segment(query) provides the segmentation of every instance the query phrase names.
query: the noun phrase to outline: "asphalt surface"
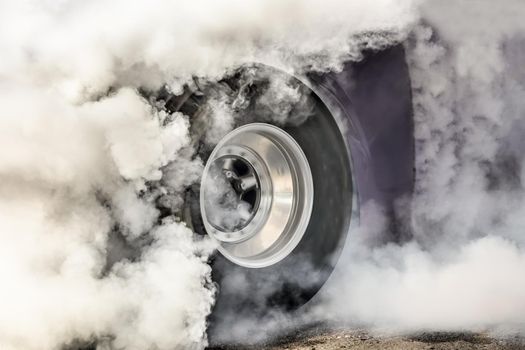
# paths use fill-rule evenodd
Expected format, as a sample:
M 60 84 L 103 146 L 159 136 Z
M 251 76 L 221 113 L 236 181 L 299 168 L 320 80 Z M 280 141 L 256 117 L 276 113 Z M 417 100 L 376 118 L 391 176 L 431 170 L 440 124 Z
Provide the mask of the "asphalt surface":
M 344 349 L 372 349 L 417 350 L 421 349 L 430 350 L 452 350 L 475 349 L 498 350 L 512 350 L 525 349 L 525 338 L 511 337 L 496 339 L 484 334 L 462 332 L 458 333 L 425 333 L 403 336 L 389 336 L 373 335 L 363 330 L 310 330 L 279 339 L 274 340 L 270 343 L 248 346 L 234 345 L 215 347 L 210 347 L 209 350 L 260 350 L 264 349 L 273 350 L 287 349 L 292 350 L 321 350 Z

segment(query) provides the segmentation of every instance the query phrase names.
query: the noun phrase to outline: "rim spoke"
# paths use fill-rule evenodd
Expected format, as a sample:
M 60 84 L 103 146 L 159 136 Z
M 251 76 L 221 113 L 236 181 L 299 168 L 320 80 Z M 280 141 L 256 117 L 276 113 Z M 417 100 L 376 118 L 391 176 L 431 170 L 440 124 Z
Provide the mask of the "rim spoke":
M 235 171 L 234 164 L 234 160 L 231 158 L 227 158 L 223 160 L 222 170 L 223 172 L 225 177 L 229 180 L 237 179 L 238 177 Z
M 248 191 L 256 187 L 257 187 L 257 179 L 255 175 L 256 174 L 251 173 L 251 174 L 246 175 L 239 178 L 240 182 L 240 189 L 241 189 L 243 193 Z

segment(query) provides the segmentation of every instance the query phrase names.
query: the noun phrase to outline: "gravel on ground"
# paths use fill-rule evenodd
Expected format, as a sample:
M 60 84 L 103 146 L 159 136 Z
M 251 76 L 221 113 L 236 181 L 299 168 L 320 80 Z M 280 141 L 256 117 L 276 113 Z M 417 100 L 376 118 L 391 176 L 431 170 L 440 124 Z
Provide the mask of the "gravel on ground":
M 382 349 L 405 350 L 468 350 L 472 349 L 499 350 L 512 350 L 525 349 L 525 339 L 520 337 L 492 338 L 486 334 L 462 332 L 433 332 L 404 336 L 392 336 L 372 334 L 362 330 L 314 330 L 301 332 L 268 343 L 248 346 L 242 345 L 233 345 L 208 348 L 212 350 L 280 350 L 284 349 L 293 350 L 324 350 L 347 349 Z

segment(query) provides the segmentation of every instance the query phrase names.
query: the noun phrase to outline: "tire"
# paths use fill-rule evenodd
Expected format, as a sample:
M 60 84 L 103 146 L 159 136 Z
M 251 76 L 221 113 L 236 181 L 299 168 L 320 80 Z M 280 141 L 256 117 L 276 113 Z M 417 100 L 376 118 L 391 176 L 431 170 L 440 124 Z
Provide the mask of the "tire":
M 298 143 L 310 165 L 314 190 L 313 208 L 307 228 L 300 242 L 287 257 L 272 265 L 260 268 L 241 267 L 218 253 L 212 259 L 213 279 L 219 288 L 216 303 L 210 319 L 209 335 L 212 343 L 221 343 L 221 335 L 235 333 L 241 336 L 267 317 L 284 312 L 292 312 L 307 303 L 321 288 L 332 272 L 346 242 L 351 226 L 366 223 L 368 219 L 362 209 L 371 201 L 380 206 L 391 218 L 393 235 L 385 239 L 398 240 L 407 234 L 400 224 L 406 213 L 400 212 L 397 204 L 400 199 L 409 197 L 413 189 L 414 173 L 414 148 L 410 82 L 403 47 L 397 46 L 381 52 L 369 53 L 364 61 L 357 64 L 347 64 L 341 73 L 308 76 L 306 84 L 297 80 L 302 89 L 306 89 L 314 112 L 306 121 L 298 125 L 292 123 L 278 125 Z M 206 234 L 198 204 L 198 187 L 188 193 L 187 200 L 191 224 L 198 233 Z M 261 122 L 256 116 L 247 122 Z

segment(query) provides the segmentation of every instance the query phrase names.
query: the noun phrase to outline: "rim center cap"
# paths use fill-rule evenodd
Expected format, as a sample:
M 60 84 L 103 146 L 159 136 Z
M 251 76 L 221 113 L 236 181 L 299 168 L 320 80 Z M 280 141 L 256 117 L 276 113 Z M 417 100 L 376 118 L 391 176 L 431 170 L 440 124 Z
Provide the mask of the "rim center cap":
M 209 223 L 218 231 L 232 234 L 243 229 L 248 225 L 255 215 L 259 206 L 260 196 L 260 187 L 258 175 L 253 167 L 247 160 L 239 156 L 229 155 L 214 160 L 209 169 L 206 182 L 201 185 L 205 187 L 206 194 L 205 208 Z M 216 238 L 222 240 L 220 234 Z

